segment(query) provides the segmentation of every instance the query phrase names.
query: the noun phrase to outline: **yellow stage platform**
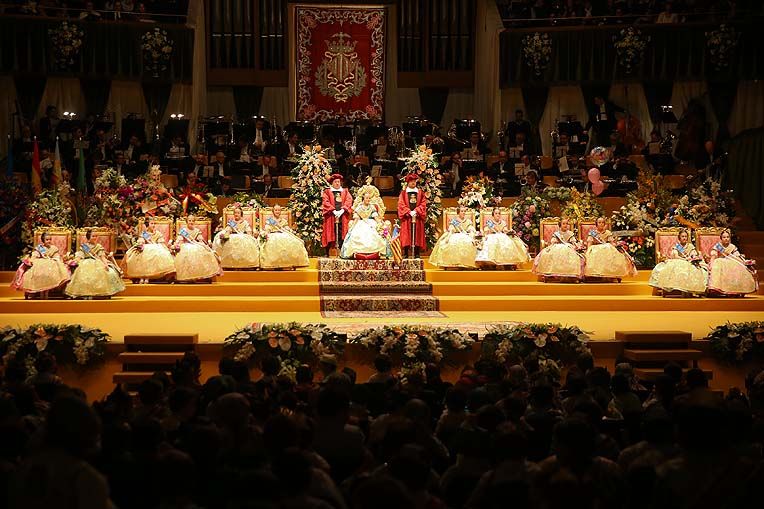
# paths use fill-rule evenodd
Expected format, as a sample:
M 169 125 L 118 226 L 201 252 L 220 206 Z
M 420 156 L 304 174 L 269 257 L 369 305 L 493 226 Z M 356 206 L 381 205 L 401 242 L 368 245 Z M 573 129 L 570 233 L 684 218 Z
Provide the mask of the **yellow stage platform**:
M 218 343 L 237 327 L 254 322 L 277 322 L 292 321 L 329 323 L 340 328 L 344 324 L 390 324 L 392 319 L 397 323 L 470 324 L 477 327 L 499 321 L 538 322 L 550 321 L 578 325 L 591 332 L 594 340 L 612 340 L 616 329 L 644 330 L 677 329 L 692 332 L 696 339 L 704 337 L 711 327 L 729 321 L 760 320 L 764 318 L 764 295 L 733 299 L 692 298 L 688 299 L 656 297 L 647 283 L 650 271 L 640 271 L 638 276 L 618 284 L 571 284 L 539 283 L 528 270 L 508 271 L 442 271 L 426 265 L 426 279 L 432 286 L 432 294 L 439 299 L 440 317 L 429 313 L 426 317 L 389 315 L 357 318 L 330 318 L 322 316 L 316 263 L 313 259 L 310 268 L 293 271 L 229 271 L 212 284 L 172 284 L 128 285 L 124 293 L 109 300 L 25 300 L 22 294 L 9 288 L 12 272 L 0 272 L 0 325 L 28 325 L 34 323 L 81 323 L 101 328 L 119 342 L 126 333 L 199 333 L 200 342 Z

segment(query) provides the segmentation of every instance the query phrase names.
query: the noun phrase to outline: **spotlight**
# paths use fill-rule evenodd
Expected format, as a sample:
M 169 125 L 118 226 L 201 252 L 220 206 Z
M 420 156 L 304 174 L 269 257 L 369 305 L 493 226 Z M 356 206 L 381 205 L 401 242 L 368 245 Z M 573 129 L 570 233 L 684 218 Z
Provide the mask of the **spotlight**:
M 184 116 L 184 114 L 180 113 L 174 113 L 170 115 L 170 118 L 175 119 L 182 119 Z

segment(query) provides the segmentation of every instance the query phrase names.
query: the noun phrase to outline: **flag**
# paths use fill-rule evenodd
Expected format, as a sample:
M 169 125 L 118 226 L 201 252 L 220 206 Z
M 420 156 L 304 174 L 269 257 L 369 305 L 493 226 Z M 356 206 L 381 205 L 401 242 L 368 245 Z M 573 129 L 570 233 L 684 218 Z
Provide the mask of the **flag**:
M 36 137 L 35 136 L 33 148 L 32 171 L 31 179 L 33 191 L 37 193 L 41 192 L 42 188 L 41 179 L 41 168 L 39 150 L 39 145 Z
M 60 184 L 62 180 L 62 169 L 58 138 L 57 137 L 55 148 L 55 157 L 53 165 L 53 173 L 51 179 L 52 187 L 54 188 Z
M 7 156 L 7 164 L 6 175 L 9 179 L 13 176 L 14 168 L 14 164 L 12 148 L 13 144 L 12 141 L 13 141 L 10 135 L 8 135 Z
M 393 231 L 390 242 L 390 247 L 393 258 L 396 265 L 400 266 L 402 262 L 402 250 L 400 240 L 400 228 L 396 225 Z
M 85 183 L 85 170 L 84 149 L 79 147 L 79 168 L 77 176 L 76 185 L 76 190 L 81 193 L 85 191 L 86 184 Z

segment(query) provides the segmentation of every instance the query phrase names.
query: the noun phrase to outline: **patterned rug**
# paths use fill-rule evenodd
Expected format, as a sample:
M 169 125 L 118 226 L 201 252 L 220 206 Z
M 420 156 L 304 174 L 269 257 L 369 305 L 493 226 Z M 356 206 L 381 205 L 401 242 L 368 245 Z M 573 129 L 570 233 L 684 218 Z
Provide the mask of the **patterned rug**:
M 355 311 L 325 311 L 321 310 L 322 317 L 329 318 L 388 318 L 392 319 L 397 318 L 444 318 L 447 316 L 439 311 Z
M 399 267 L 392 260 L 348 260 L 333 258 L 321 258 L 318 263 L 321 301 L 321 310 L 325 317 L 333 316 L 326 313 L 341 313 L 336 317 L 373 317 L 384 316 L 377 313 L 408 313 L 413 317 L 420 316 L 424 317 L 443 316 L 442 314 L 428 315 L 439 311 L 438 300 L 432 296 L 432 286 L 425 281 L 424 265 L 421 259 L 404 259 Z

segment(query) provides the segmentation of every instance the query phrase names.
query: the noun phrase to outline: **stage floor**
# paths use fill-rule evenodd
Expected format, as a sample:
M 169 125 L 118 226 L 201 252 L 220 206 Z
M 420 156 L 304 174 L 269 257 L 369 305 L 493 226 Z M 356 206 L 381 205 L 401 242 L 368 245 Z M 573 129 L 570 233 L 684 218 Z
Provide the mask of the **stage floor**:
M 118 343 L 126 333 L 198 333 L 200 342 L 219 343 L 237 328 L 256 322 L 288 322 L 325 323 L 350 333 L 369 326 L 397 323 L 449 325 L 480 334 L 487 325 L 498 322 L 554 322 L 579 326 L 591 333 L 594 340 L 613 340 L 615 330 L 683 330 L 691 332 L 696 339 L 704 338 L 711 327 L 724 323 L 764 319 L 764 295 L 730 299 L 691 298 L 687 299 L 656 297 L 647 283 L 650 271 L 645 271 L 619 284 L 540 284 L 527 269 L 515 271 L 444 271 L 425 265 L 426 279 L 439 303 L 439 313 L 369 313 L 359 316 L 351 312 L 325 317 L 321 311 L 321 298 L 315 259 L 310 268 L 293 271 L 230 271 L 212 284 L 172 284 L 128 285 L 125 292 L 109 300 L 24 300 L 23 295 L 9 288 L 12 272 L 0 272 L 0 325 L 26 326 L 35 323 L 80 323 L 103 329 Z

